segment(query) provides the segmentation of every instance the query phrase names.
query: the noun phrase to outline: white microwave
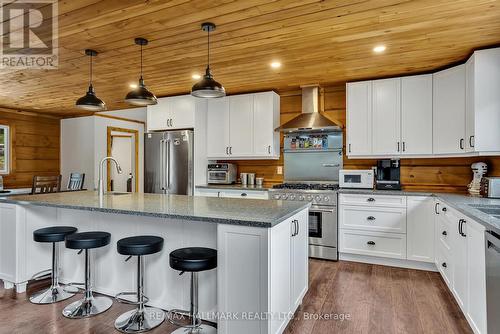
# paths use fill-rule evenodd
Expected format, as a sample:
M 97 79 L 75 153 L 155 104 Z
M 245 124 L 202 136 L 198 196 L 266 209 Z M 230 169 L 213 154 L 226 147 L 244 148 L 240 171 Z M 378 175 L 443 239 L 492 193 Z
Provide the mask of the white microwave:
M 372 169 L 368 170 L 347 170 L 343 169 L 339 171 L 339 184 L 340 188 L 354 188 L 369 189 L 373 189 L 374 185 L 374 172 Z

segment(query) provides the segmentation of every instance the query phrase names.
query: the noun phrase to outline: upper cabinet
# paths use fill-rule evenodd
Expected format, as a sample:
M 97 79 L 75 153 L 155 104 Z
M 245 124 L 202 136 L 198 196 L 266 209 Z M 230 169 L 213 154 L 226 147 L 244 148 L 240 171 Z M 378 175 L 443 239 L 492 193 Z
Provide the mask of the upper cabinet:
M 370 155 L 372 151 L 372 81 L 365 81 L 363 82 L 347 83 L 347 95 L 347 116 L 347 155 L 351 156 L 362 155 Z
M 274 129 L 279 126 L 280 104 L 278 95 L 273 92 L 265 92 L 261 93 L 236 95 L 208 100 L 207 143 L 208 159 L 278 159 L 280 154 L 279 141 L 279 133 Z
M 433 115 L 433 150 L 434 154 L 446 154 L 461 153 L 465 152 L 465 65 L 460 65 L 433 74 L 433 95 L 434 93 L 433 106 L 434 110 Z
M 189 95 L 183 95 L 181 96 L 167 97 L 158 99 L 158 104 L 147 107 L 147 131 L 165 130 L 184 129 L 194 128 L 195 124 L 196 98 Z
M 404 157 L 419 157 L 468 156 L 500 154 L 500 132 L 498 128 L 500 119 L 500 48 L 476 51 L 466 63 L 431 74 L 351 83 L 347 83 L 347 156 L 355 158 Z

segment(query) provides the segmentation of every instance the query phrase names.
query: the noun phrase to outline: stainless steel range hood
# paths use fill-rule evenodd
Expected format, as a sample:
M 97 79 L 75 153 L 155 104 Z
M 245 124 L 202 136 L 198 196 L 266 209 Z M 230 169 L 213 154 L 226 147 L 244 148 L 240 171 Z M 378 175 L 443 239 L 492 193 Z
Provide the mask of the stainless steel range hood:
M 319 86 L 316 85 L 312 86 L 302 86 L 302 114 L 287 122 L 276 129 L 276 131 L 287 132 L 299 132 L 322 131 L 342 131 L 341 127 L 324 116 L 319 111 Z

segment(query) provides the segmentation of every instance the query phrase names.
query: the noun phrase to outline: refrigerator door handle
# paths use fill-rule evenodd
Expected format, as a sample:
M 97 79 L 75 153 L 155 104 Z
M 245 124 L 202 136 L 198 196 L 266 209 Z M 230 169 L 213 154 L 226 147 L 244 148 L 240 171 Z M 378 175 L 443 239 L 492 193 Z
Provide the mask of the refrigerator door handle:
M 170 162 L 171 158 L 170 156 L 171 154 L 170 149 L 171 143 L 171 139 L 170 141 L 169 139 L 165 141 L 166 145 L 166 189 L 169 190 L 170 186 L 170 166 L 171 168 Z
M 160 140 L 160 167 L 160 186 L 161 190 L 164 190 L 164 144 L 164 139 Z

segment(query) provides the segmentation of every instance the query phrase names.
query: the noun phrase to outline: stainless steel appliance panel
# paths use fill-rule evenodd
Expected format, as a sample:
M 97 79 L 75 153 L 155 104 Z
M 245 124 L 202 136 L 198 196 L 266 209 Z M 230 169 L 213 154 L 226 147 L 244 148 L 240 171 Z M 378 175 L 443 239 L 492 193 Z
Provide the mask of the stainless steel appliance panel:
M 193 195 L 193 132 L 188 130 L 184 130 L 182 131 L 172 131 L 164 133 L 164 142 L 165 147 L 164 154 L 165 162 L 164 166 L 165 176 L 165 192 L 169 194 L 188 195 Z
M 485 231 L 486 255 L 486 284 L 487 306 L 487 333 L 500 333 L 500 253 L 500 236 L 493 232 Z
M 162 168 L 161 167 L 163 163 L 162 159 L 163 155 L 163 148 L 161 144 L 163 140 L 163 133 L 159 132 L 155 133 L 146 133 L 144 141 L 145 142 L 144 159 L 145 163 L 144 170 L 144 193 L 162 193 L 163 176 L 161 172 Z
M 312 151 L 304 152 L 300 151 L 294 152 L 288 152 L 284 153 L 284 174 L 285 180 L 302 181 L 318 181 L 339 182 L 339 170 L 342 169 L 342 150 L 333 150 L 331 151 Z
M 337 248 L 338 242 L 337 213 L 336 206 L 330 206 L 312 205 L 309 211 L 309 233 L 310 257 L 314 257 L 326 259 L 337 260 L 338 256 Z

